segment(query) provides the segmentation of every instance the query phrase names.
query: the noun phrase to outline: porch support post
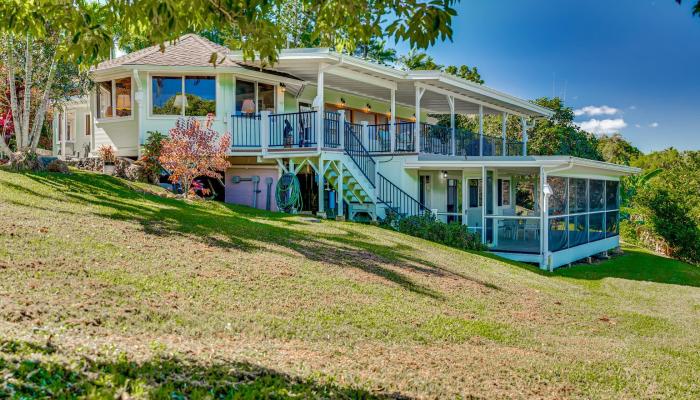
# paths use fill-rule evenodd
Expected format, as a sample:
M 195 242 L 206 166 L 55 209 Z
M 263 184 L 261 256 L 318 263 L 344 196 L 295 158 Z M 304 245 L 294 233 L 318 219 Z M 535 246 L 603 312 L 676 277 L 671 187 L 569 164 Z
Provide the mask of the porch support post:
M 485 166 L 482 166 L 482 194 L 481 192 L 482 200 L 482 205 L 481 210 L 482 218 L 481 231 L 482 243 L 486 244 L 486 220 L 485 215 L 486 217 L 487 198 L 486 194 L 487 186 L 487 171 Z
M 523 146 L 522 152 L 523 156 L 527 156 L 527 144 L 528 140 L 527 131 L 527 122 L 525 117 L 521 117 L 522 132 Z
M 469 199 L 468 198 L 469 189 L 468 186 L 468 181 L 466 177 L 466 170 L 462 168 L 462 211 L 461 209 L 462 217 L 462 225 L 467 226 L 468 224 L 467 218 L 468 204 Z
M 317 104 L 317 139 L 318 151 L 320 152 L 323 146 L 324 132 L 325 134 L 324 127 L 324 70 L 325 64 L 319 64 L 317 83 L 317 94 L 316 98 L 318 103 Z
M 261 137 L 260 139 L 262 154 L 265 155 L 268 153 L 269 144 L 270 136 L 270 111 L 260 111 L 260 133 Z
M 338 168 L 337 192 L 336 194 L 337 200 L 337 217 L 342 220 L 344 216 L 343 203 L 343 195 L 344 191 L 343 184 L 344 186 L 343 177 L 343 172 L 344 166 L 342 161 L 336 161 L 336 165 Z
M 390 116 L 390 152 L 394 154 L 396 147 L 396 133 L 395 128 L 396 122 L 395 115 L 396 117 L 396 112 L 395 95 L 396 89 L 391 89 L 391 93 Z
M 498 172 L 496 168 L 494 168 L 492 174 L 492 207 L 494 215 L 499 215 L 498 210 Z M 498 229 L 497 231 L 498 224 L 498 220 L 494 218 L 489 222 L 491 223 L 493 235 L 492 242 L 494 246 L 498 246 Z
M 361 139 L 363 143 L 363 144 L 369 151 L 370 145 L 369 130 L 367 121 L 361 121 L 361 130 L 362 134 Z
M 414 128 L 415 144 L 415 149 L 416 153 L 420 153 L 420 103 L 423 93 L 424 95 L 425 89 L 416 85 L 415 90 L 415 124 Z
M 548 257 L 548 204 L 547 197 L 544 190 L 544 187 L 546 183 L 546 175 L 544 167 L 540 167 L 540 183 L 539 187 L 540 211 L 540 246 L 541 254 L 540 269 L 547 269 Z
M 339 115 L 338 133 L 339 139 L 339 143 L 340 149 L 344 149 L 345 145 L 345 110 L 342 109 L 338 111 Z
M 508 114 L 505 112 L 503 112 L 502 117 L 502 154 L 503 156 L 507 156 L 507 147 L 506 143 L 507 139 L 507 124 Z
M 65 108 L 64 107 L 61 111 L 62 118 L 61 119 L 61 125 L 60 129 L 61 135 L 61 154 L 64 160 L 66 159 L 66 147 L 67 127 L 67 123 L 68 115 Z
M 456 140 L 455 142 L 456 137 L 455 130 L 455 113 L 454 96 L 447 96 L 448 104 L 450 108 L 450 117 L 451 139 L 451 152 L 452 156 L 456 156 Z
M 320 155 L 318 163 L 319 167 L 317 172 L 318 176 L 318 213 L 321 214 L 325 212 L 324 197 L 324 176 L 323 172 L 325 169 L 325 162 Z
M 483 157 L 483 150 L 484 144 L 483 135 L 484 131 L 483 112 L 483 105 L 479 105 L 479 155 Z

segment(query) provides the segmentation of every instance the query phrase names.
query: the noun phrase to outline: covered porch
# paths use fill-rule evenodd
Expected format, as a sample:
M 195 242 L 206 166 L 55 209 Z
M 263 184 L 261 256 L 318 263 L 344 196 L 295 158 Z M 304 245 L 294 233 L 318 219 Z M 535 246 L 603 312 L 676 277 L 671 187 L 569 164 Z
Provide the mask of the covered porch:
M 439 71 L 405 71 L 325 49 L 289 49 L 282 52 L 274 68 L 282 74 L 293 76 L 305 84 L 298 94 L 298 111 L 281 113 L 232 114 L 233 151 L 257 151 L 295 149 L 306 151 L 343 148 L 343 139 L 347 132 L 355 136 L 370 154 L 428 154 L 457 157 L 522 156 L 527 155 L 527 119 L 551 116 L 551 111 L 526 101 Z M 506 122 L 509 116 L 519 116 L 522 125 L 521 141 L 506 136 Z M 478 117 L 478 129 L 474 132 L 456 128 L 455 115 L 470 115 Z M 499 132 L 485 132 L 483 120 L 484 115 L 500 115 L 503 123 Z M 240 53 L 232 53 L 231 57 L 237 62 L 246 62 Z M 437 124 L 432 115 L 444 115 L 443 124 Z M 251 61 L 251 67 L 258 66 Z
M 508 259 L 539 264 L 541 268 L 552 269 L 617 247 L 619 242 L 619 176 L 637 172 L 634 168 L 569 157 L 521 157 L 517 160 L 507 161 L 493 157 L 479 161 L 450 161 L 425 156 L 406 163 L 405 168 L 416 171 L 418 199 L 443 222 L 463 224 L 479 235 L 491 251 Z

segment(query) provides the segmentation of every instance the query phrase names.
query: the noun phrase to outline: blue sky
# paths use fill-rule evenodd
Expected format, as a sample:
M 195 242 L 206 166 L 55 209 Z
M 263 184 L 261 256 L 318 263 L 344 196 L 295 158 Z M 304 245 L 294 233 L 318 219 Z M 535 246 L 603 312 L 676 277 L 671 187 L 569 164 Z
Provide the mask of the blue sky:
M 689 0 L 679 7 L 673 0 L 464 0 L 457 5 L 458 13 L 453 25 L 454 33 L 453 42 L 440 43 L 429 50 L 439 64 L 476 65 L 488 86 L 528 99 L 556 95 L 566 99 L 566 103 L 579 111 L 576 121 L 588 130 L 600 133 L 619 131 L 635 145 L 644 151 L 659 150 L 672 146 L 679 149 L 700 149 L 700 18 L 691 16 Z M 401 43 L 396 47 L 400 54 L 408 51 L 407 45 Z

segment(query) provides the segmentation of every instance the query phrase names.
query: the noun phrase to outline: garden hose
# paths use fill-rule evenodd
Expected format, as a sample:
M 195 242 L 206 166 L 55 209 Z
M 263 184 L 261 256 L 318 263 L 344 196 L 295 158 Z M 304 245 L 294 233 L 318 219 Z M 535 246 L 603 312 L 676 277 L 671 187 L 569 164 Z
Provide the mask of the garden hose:
M 278 208 L 283 211 L 289 213 L 293 212 L 301 208 L 302 203 L 301 200 L 301 191 L 299 181 L 296 175 L 291 173 L 286 173 L 281 176 L 277 183 L 275 197 Z

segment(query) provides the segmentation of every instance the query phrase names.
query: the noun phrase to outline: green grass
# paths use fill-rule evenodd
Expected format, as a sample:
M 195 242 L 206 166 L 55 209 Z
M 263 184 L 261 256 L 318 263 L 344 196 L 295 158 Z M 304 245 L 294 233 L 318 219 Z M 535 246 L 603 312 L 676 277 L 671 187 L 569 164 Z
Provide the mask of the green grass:
M 624 255 L 593 265 L 579 265 L 549 274 L 530 266 L 479 253 L 464 252 L 369 225 L 324 221 L 316 224 L 304 218 L 209 202 L 186 202 L 168 197 L 158 188 L 75 170 L 69 175 L 13 173 L 0 169 L 0 377 L 0 398 L 63 397 L 113 398 L 122 394 L 138 398 L 334 398 L 406 397 L 559 398 L 692 398 L 700 396 L 700 268 L 627 247 Z

